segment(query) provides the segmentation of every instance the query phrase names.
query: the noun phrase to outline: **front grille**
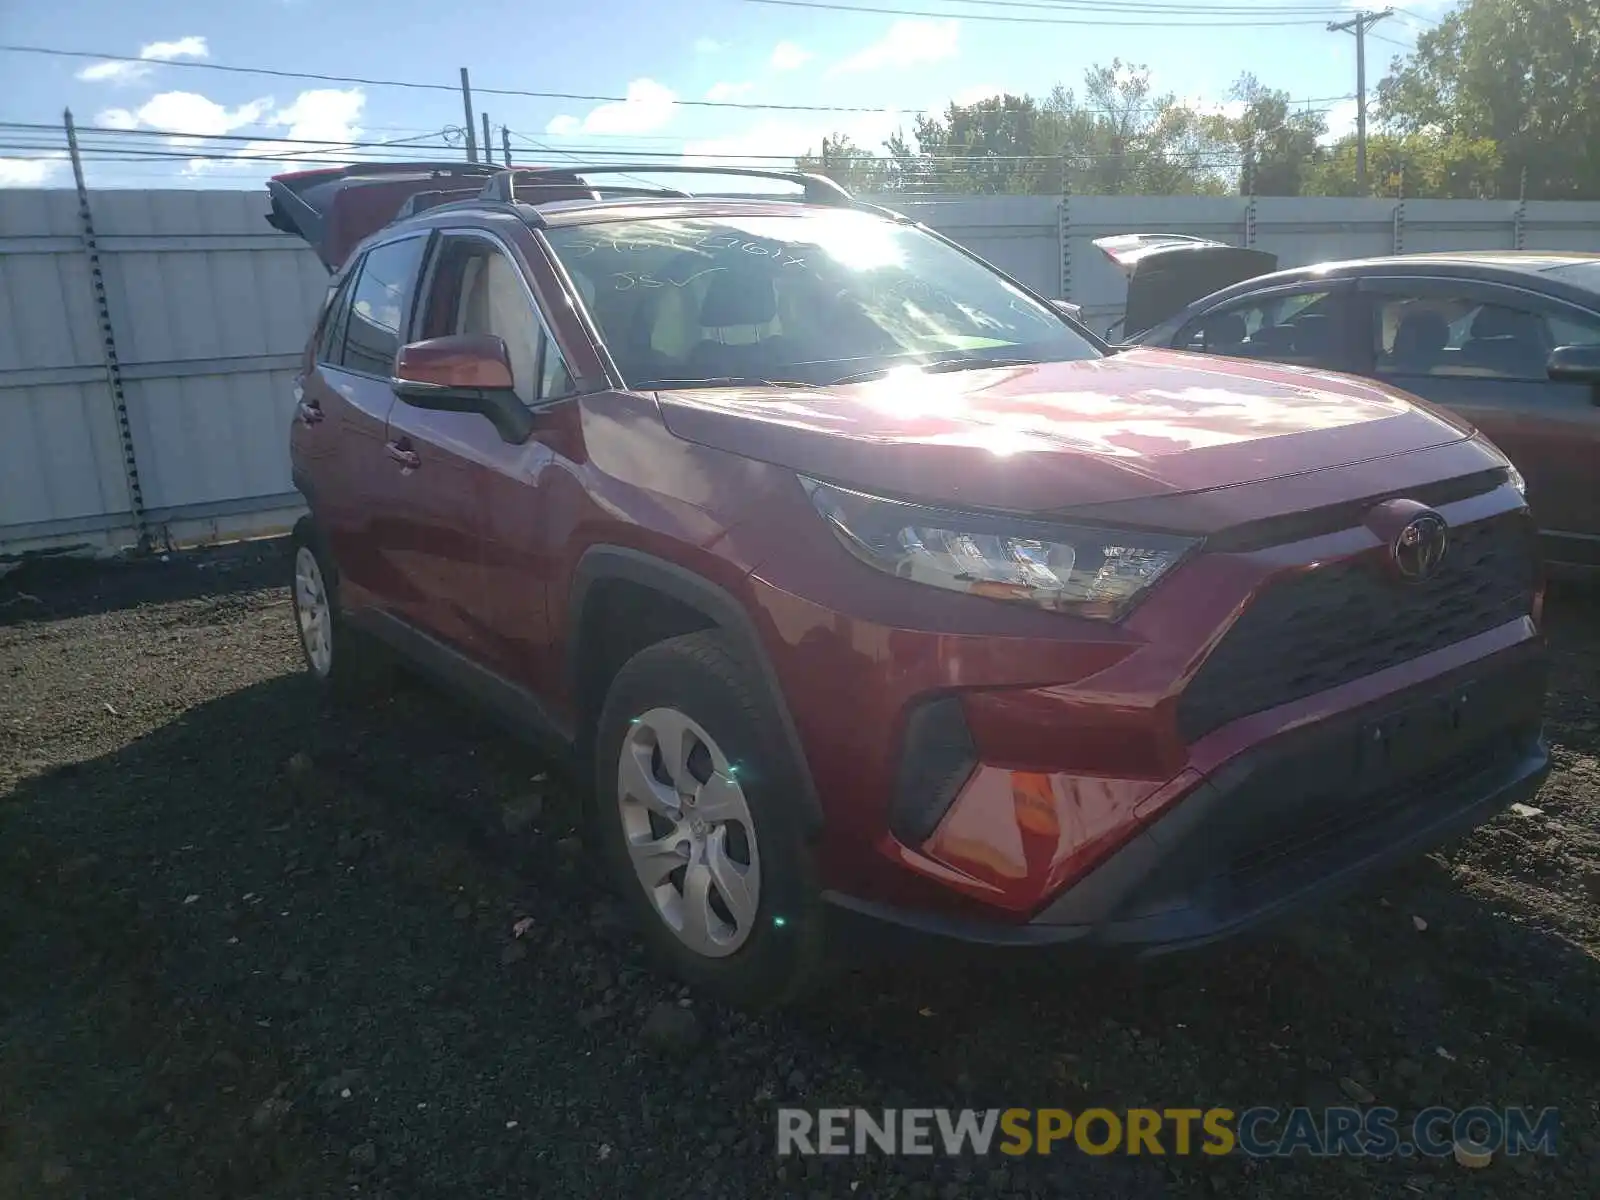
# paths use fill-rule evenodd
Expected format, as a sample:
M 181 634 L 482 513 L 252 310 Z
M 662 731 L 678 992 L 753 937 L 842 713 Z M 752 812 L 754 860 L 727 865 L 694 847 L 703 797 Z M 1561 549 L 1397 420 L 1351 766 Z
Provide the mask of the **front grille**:
M 1177 719 L 1181 735 L 1190 742 L 1234 720 L 1327 690 L 1442 648 L 1531 613 L 1536 575 L 1536 543 L 1532 527 L 1523 514 L 1513 513 L 1451 529 L 1451 546 L 1438 574 L 1419 584 L 1405 584 L 1391 579 L 1378 552 L 1319 568 L 1270 586 L 1249 606 L 1205 661 L 1178 702 Z

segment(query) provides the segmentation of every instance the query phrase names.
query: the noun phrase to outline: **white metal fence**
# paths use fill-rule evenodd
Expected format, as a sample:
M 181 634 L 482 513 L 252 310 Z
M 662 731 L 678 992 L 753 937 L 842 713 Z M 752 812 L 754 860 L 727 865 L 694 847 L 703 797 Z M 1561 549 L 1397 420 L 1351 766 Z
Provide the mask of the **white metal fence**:
M 135 543 L 141 522 L 159 544 L 281 531 L 301 508 L 290 484 L 286 448 L 293 371 L 313 314 L 326 288 L 326 274 L 308 248 L 264 223 L 265 193 L 119 190 L 91 193 L 92 237 L 71 190 L 0 190 L 0 554 L 71 544 L 113 549 Z M 1120 276 L 1091 244 L 1093 238 L 1120 232 L 1179 232 L 1268 249 L 1286 266 L 1402 251 L 1501 248 L 1600 250 L 1600 203 L 1406 201 L 1293 198 L 950 196 L 882 201 L 940 230 L 1045 294 L 1073 299 L 1099 329 L 1120 312 L 1126 289 Z

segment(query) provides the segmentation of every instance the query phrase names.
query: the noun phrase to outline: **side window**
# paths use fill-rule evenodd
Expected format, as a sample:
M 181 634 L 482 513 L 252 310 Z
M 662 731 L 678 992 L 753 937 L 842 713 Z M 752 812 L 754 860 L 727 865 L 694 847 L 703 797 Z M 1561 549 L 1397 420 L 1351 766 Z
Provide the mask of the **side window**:
M 358 262 L 347 272 L 330 298 L 324 310 L 318 333 L 317 362 L 337 366 L 341 363 L 345 327 L 348 314 L 348 302 L 354 279 L 359 274 L 360 266 Z
M 548 340 L 516 263 L 494 244 L 480 237 L 447 235 L 440 247 L 428 291 L 421 336 L 432 337 L 470 333 L 498 336 L 505 342 L 511 363 L 515 392 L 525 404 L 569 394 L 574 386 L 558 351 Z
M 1340 358 L 1336 320 L 1337 297 L 1329 290 L 1277 294 L 1243 301 L 1207 313 L 1184 326 L 1172 344 L 1178 349 L 1229 356 L 1261 359 L 1310 366 L 1338 366 Z
M 539 399 L 544 400 L 560 399 L 576 392 L 576 386 L 559 349 L 550 337 L 541 331 L 542 346 L 541 351 L 541 374 L 539 390 Z
M 401 344 L 401 324 L 426 238 L 419 236 L 375 247 L 365 255 L 351 291 L 351 302 L 345 324 L 342 365 L 346 370 L 387 378 L 392 372 L 395 357 Z
M 1570 314 L 1566 315 L 1552 315 L 1547 318 L 1553 344 L 1557 347 L 1573 345 L 1600 345 L 1600 318 L 1587 315 Z
M 1600 344 L 1600 318 L 1591 318 L 1574 310 L 1548 311 L 1536 302 L 1520 302 L 1512 292 L 1501 302 L 1485 302 L 1482 293 L 1465 292 L 1458 296 L 1431 292 L 1422 296 L 1390 293 L 1374 295 L 1373 330 L 1375 364 L 1378 374 L 1397 377 L 1418 376 L 1482 378 L 1523 381 L 1545 381 L 1549 353 L 1559 345 Z

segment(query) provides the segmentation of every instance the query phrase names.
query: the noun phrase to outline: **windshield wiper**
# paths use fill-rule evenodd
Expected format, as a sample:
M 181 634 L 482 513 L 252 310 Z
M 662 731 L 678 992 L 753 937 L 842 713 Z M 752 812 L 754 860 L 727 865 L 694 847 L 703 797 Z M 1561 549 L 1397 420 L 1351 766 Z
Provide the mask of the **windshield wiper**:
M 1035 365 L 1041 360 L 1024 358 L 1004 358 L 994 359 L 969 356 L 960 356 L 923 363 L 901 364 L 891 367 L 884 367 L 845 376 L 831 381 L 830 386 L 836 386 L 864 382 L 883 377 L 903 365 L 918 367 L 924 373 L 941 373 L 995 367 L 1008 367 L 1026 365 Z
M 688 387 L 726 387 L 745 386 L 779 388 L 813 388 L 819 385 L 795 381 L 775 381 L 757 377 L 723 376 L 700 378 L 664 378 L 639 381 L 629 385 L 632 390 L 652 390 Z

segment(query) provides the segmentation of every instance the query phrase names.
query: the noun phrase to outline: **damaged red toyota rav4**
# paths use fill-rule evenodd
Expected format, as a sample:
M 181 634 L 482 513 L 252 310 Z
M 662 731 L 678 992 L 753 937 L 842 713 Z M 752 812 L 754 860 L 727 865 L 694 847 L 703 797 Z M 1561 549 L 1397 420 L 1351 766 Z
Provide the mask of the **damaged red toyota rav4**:
M 819 976 L 827 927 L 846 914 L 994 945 L 1078 943 L 1149 954 L 1223 938 L 1351 886 L 1375 869 L 1422 852 L 1536 792 L 1547 772 L 1540 565 L 1520 479 L 1501 453 L 1459 419 L 1380 384 L 1314 370 L 1138 347 L 1115 353 L 1061 309 L 935 233 L 809 175 L 749 171 L 799 188 L 795 196 L 688 193 L 710 169 L 625 166 L 504 171 L 468 164 L 416 164 L 291 174 L 271 181 L 272 224 L 305 237 L 334 275 L 298 379 L 292 470 L 310 513 L 296 529 L 294 605 L 310 672 L 332 686 L 363 676 L 374 652 L 409 661 L 570 755 L 591 785 L 598 846 L 651 947 L 684 977 L 749 1003 L 792 998 Z

